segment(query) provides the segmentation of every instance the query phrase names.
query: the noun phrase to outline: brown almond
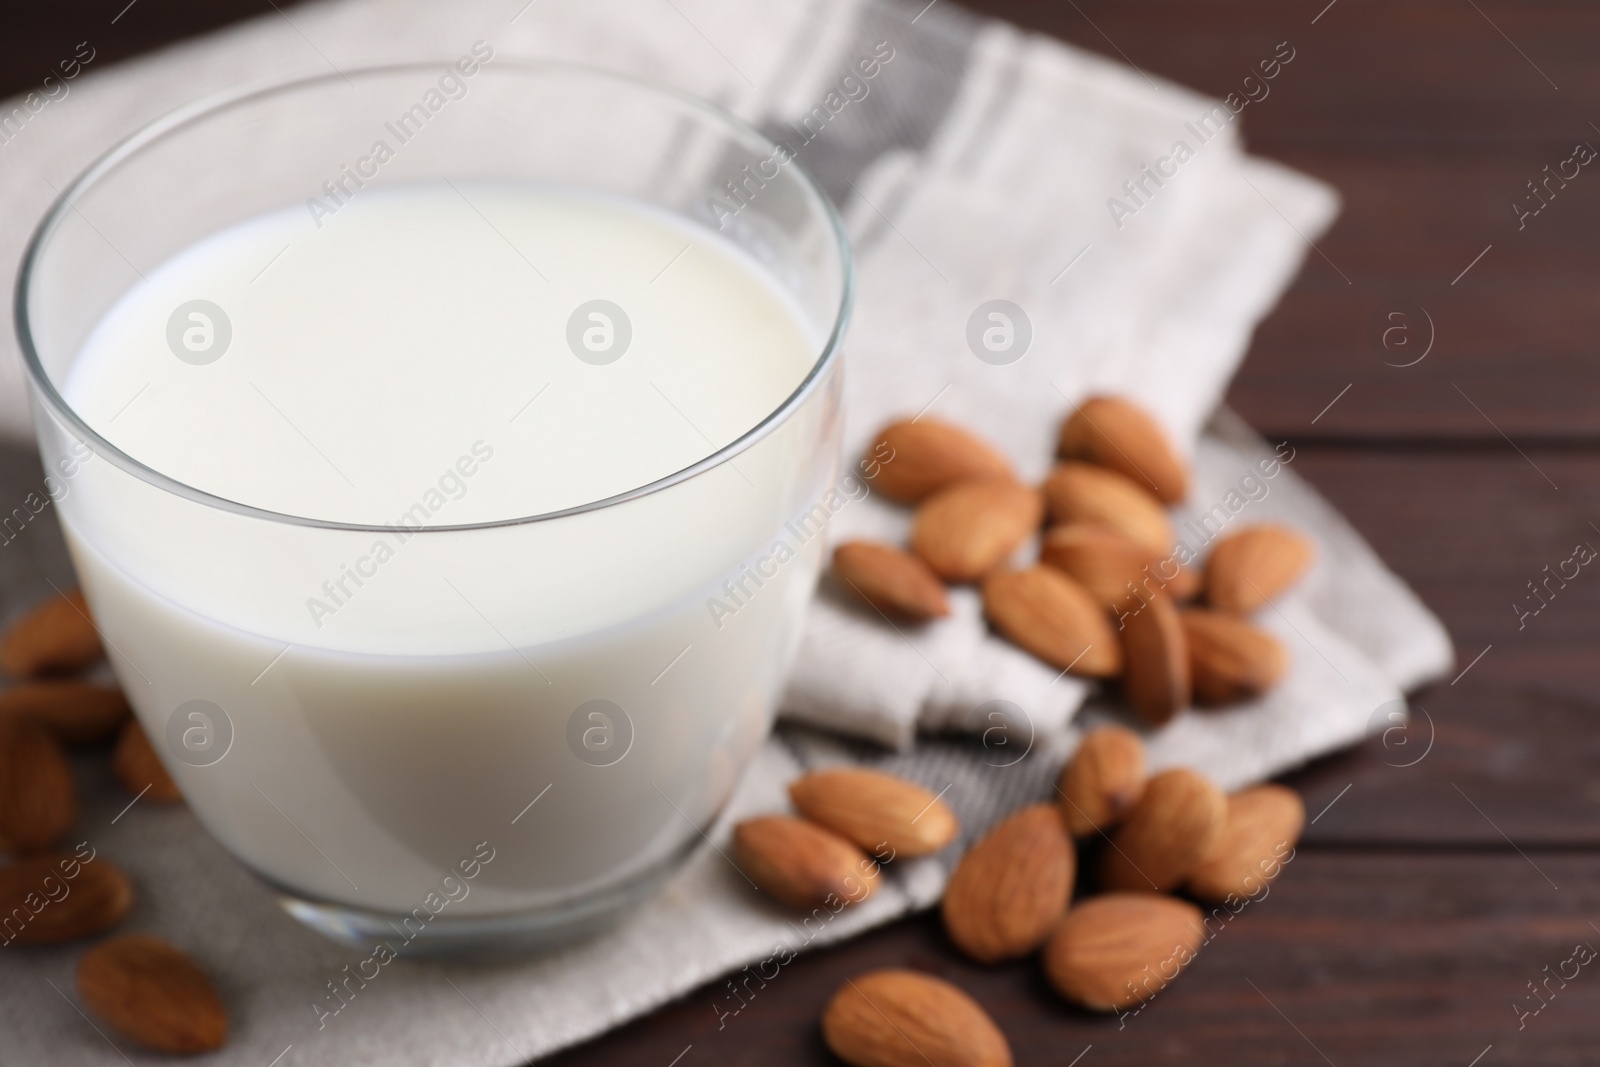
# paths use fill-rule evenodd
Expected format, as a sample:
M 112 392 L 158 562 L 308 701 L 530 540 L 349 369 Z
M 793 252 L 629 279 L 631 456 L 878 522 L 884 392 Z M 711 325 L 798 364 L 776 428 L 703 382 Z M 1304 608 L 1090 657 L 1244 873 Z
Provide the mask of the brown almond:
M 51 680 L 22 683 L 0 693 L 0 719 L 13 718 L 29 721 L 42 727 L 63 744 L 74 745 L 96 744 L 112 738 L 130 715 L 130 707 L 123 692 L 118 687 L 71 680 Z
M 937 852 L 952 841 L 960 829 L 953 811 L 939 796 L 907 780 L 882 772 L 859 768 L 840 768 L 810 772 L 789 785 L 789 793 L 794 806 L 804 817 L 836 833 L 885 861 L 892 857 L 917 857 Z
M 1304 573 L 1314 558 L 1314 547 L 1305 536 L 1286 526 L 1267 524 L 1248 528 L 1224 538 L 1214 547 L 1206 566 L 1206 595 L 1211 606 L 1222 611 L 1247 614 L 1263 607 L 1293 585 Z
M 1145 570 L 1155 561 L 1149 552 L 1112 527 L 1090 522 L 1075 522 L 1048 529 L 1041 544 L 1040 561 L 1069 575 L 1087 590 L 1107 610 L 1116 611 L 1125 610 L 1136 603 L 1136 596 L 1147 581 L 1158 587 L 1162 584 Z
M 1004 563 L 1039 526 L 1043 507 L 1037 492 L 1012 481 L 963 482 L 942 490 L 925 500 L 916 510 L 911 536 L 911 548 L 938 576 L 953 582 L 975 581 Z
M 833 569 L 837 577 L 875 608 L 887 614 L 919 621 L 949 615 L 949 606 L 944 585 L 923 560 L 892 545 L 861 540 L 842 543 L 834 550 Z
M 112 768 L 115 776 L 124 789 L 136 797 L 143 794 L 148 800 L 167 803 L 183 800 L 181 792 L 154 750 L 147 735 L 136 719 L 130 719 L 125 725 L 113 753 Z
M 1056 667 L 1089 677 L 1112 677 L 1122 669 L 1122 650 L 1101 607 L 1083 587 L 1053 568 L 1036 566 L 1021 570 L 996 572 L 984 580 L 982 591 L 985 615 L 1002 634 L 1025 650 Z
M 1186 634 L 1177 608 L 1165 593 L 1157 591 L 1150 594 L 1142 606 L 1120 617 L 1124 658 L 1123 688 L 1126 698 L 1144 720 L 1153 725 L 1163 724 L 1190 704 L 1192 680 Z
M 1164 557 L 1172 548 L 1175 538 L 1173 526 L 1161 503 L 1147 491 L 1120 473 L 1086 463 L 1069 461 L 1057 465 L 1048 477 L 1043 488 L 1051 521 L 1057 523 L 1088 522 L 1108 526 L 1120 532 L 1155 557 Z
M 1177 768 L 1153 776 L 1102 854 L 1099 882 L 1104 889 L 1168 892 L 1182 884 L 1208 855 L 1224 829 L 1227 807 L 1226 797 L 1210 781 L 1192 770 Z
M 874 442 L 865 462 L 877 472 L 869 479 L 872 487 L 892 499 L 915 504 L 935 492 L 962 481 L 1013 480 L 1011 465 L 1001 453 L 986 441 L 964 429 L 936 419 L 923 417 L 913 421 L 896 422 L 884 428 Z
M 1148 412 L 1126 399 L 1109 396 L 1096 396 L 1083 401 L 1063 424 L 1060 439 L 1060 456 L 1069 459 L 1079 459 L 1115 470 L 1142 486 L 1163 502 L 1174 503 L 1186 497 L 1189 479 L 1187 466 L 1164 431 Z
M 1089 732 L 1062 770 L 1059 785 L 1063 818 L 1071 834 L 1080 838 L 1115 827 L 1141 795 L 1145 784 L 1145 755 L 1143 741 L 1132 731 L 1118 726 L 1105 726 Z
M 94 664 L 105 654 L 81 591 L 74 590 L 66 594 L 55 596 L 34 608 L 13 624 L 0 638 L 0 669 L 13 678 L 28 679 L 49 675 L 74 673 Z
M 72 826 L 76 815 L 76 798 L 70 769 L 60 745 L 44 730 L 30 721 L 0 720 L 0 847 L 22 853 L 37 852 L 55 845 Z
M 1164 589 L 1177 603 L 1187 603 L 1198 597 L 1203 590 L 1203 575 L 1198 570 L 1188 567 L 1178 566 L 1170 578 L 1166 579 Z M 1163 574 L 1172 570 L 1172 564 L 1164 561 L 1156 565 L 1157 572 Z
M 827 1006 L 822 1019 L 823 1038 L 832 1053 L 855 1067 L 1009 1067 L 1014 1063 L 1006 1040 L 987 1013 L 966 994 L 949 983 L 925 974 L 907 970 L 883 970 L 859 976 L 840 986 Z
M 228 1029 L 226 1011 L 209 977 L 182 950 L 148 935 L 125 935 L 105 941 L 85 954 L 76 973 L 79 993 L 93 1012 L 118 1033 L 149 1048 L 166 1053 L 188 1054 L 214 1050 L 224 1045 Z
M 832 832 L 802 819 L 777 814 L 748 819 L 735 827 L 733 838 L 734 863 L 759 889 L 785 904 L 805 911 L 837 901 L 860 903 L 871 896 L 878 888 L 878 866 L 854 844 Z
M 91 855 L 85 860 L 80 854 L 48 853 L 26 858 L 0 869 L 0 943 L 39 944 L 62 942 L 101 933 L 121 922 L 133 904 L 133 889 L 126 875 L 110 861 Z
M 1305 822 L 1305 808 L 1297 792 L 1282 786 L 1269 784 L 1243 790 L 1228 797 L 1226 820 L 1221 834 L 1186 883 L 1189 891 L 1200 898 L 1217 904 L 1254 897 L 1276 877 L 1292 854 Z
M 1201 911 L 1188 902 L 1153 893 L 1128 892 L 1103 894 L 1084 901 L 1072 908 L 1050 939 L 1043 953 L 1044 971 L 1053 988 L 1068 1001 L 1095 1011 L 1119 1011 L 1141 1003 L 1158 993 L 1196 956 L 1205 939 Z
M 1075 872 L 1075 852 L 1056 805 L 1038 804 L 1021 809 L 1003 820 L 961 858 L 947 885 L 941 907 L 945 929 L 958 949 L 976 961 L 989 963 L 1025 955 L 1041 945 L 1067 908 Z
M 1181 613 L 1188 644 L 1196 703 L 1215 706 L 1234 703 L 1258 696 L 1275 686 L 1286 674 L 1289 663 L 1287 649 L 1275 636 L 1237 616 L 1215 611 L 1195 609 Z

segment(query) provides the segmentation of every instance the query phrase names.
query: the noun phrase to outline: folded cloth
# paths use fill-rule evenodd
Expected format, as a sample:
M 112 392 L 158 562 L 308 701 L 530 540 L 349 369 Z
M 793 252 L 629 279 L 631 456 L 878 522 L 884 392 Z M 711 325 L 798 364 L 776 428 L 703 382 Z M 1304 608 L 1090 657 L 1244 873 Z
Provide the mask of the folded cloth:
M 1216 405 L 1254 329 L 1336 209 L 1327 187 L 1242 154 L 1230 108 L 1090 55 L 951 8 L 854 0 L 589 0 L 331 1 L 288 9 L 102 72 L 91 62 L 65 96 L 0 105 L 28 112 L 0 141 L 0 269 L 13 270 L 32 222 L 67 181 L 114 139 L 190 98 L 245 82 L 420 55 L 452 55 L 481 37 L 502 56 L 580 59 L 673 83 L 723 104 L 791 144 L 844 209 L 859 261 L 858 311 L 846 350 L 846 452 L 854 461 L 884 421 L 925 413 L 965 424 L 994 440 L 1030 480 L 1046 472 L 1060 418 L 1091 391 L 1121 392 L 1148 406 L 1196 464 L 1191 499 L 1174 513 L 1192 550 L 1203 554 L 1215 532 L 1270 518 L 1298 526 L 1317 541 L 1318 563 L 1306 581 L 1261 618 L 1294 652 L 1290 678 L 1266 698 L 1219 712 L 1182 714 L 1148 738 L 1155 766 L 1194 765 L 1228 788 L 1267 777 L 1382 727 L 1401 692 L 1448 669 L 1451 647 L 1440 625 L 1294 471 L 1291 452 L 1269 447 Z M 761 977 L 701 992 L 720 1029 L 737 1029 L 740 1006 L 803 948 L 833 942 L 934 902 L 958 852 L 1009 809 L 1050 796 L 1053 777 L 1078 738 L 1073 718 L 1092 690 L 987 633 L 972 591 L 956 590 L 951 619 L 899 633 L 825 584 L 810 615 L 778 734 L 763 747 L 703 849 L 662 893 L 610 934 L 545 959 L 484 969 L 406 962 L 384 969 L 333 1016 L 323 998 L 363 956 L 304 931 L 181 810 L 125 805 L 100 767 L 84 768 L 82 834 L 139 881 L 141 899 L 127 924 L 184 945 L 218 978 L 235 1026 L 216 1064 L 374 1063 L 512 1065 L 586 1038 L 741 967 Z M 807 767 L 842 761 L 873 763 L 943 791 L 963 821 L 962 840 L 941 856 L 891 865 L 877 897 L 834 915 L 795 916 L 758 897 L 724 855 L 733 820 L 785 806 L 784 784 Z M 31 950 L 1 977 L 0 1026 L 15 1062 L 121 1063 L 121 1056 L 68 1005 L 78 946 Z M 61 543 L 42 521 L 0 555 L 0 586 L 9 615 L 70 577 Z M 981 355 L 965 338 L 989 300 L 1008 300 L 1028 327 L 1027 350 Z M 828 537 L 904 537 L 909 515 L 867 494 L 834 515 Z M 0 434 L 26 438 L 26 408 L 13 338 L 0 346 Z M 38 477 L 17 453 L 4 453 L 0 481 L 18 499 Z M 1085 709 L 1086 721 L 1122 715 L 1102 696 Z M 860 59 L 890 54 L 872 79 L 858 77 Z

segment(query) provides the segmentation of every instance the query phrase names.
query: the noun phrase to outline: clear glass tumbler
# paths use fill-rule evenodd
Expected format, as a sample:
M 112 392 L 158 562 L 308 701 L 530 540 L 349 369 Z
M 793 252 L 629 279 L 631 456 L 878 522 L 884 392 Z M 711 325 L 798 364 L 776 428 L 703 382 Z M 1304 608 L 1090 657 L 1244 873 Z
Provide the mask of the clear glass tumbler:
M 840 426 L 839 348 L 852 293 L 850 254 L 833 206 L 787 151 L 725 112 L 666 88 L 589 68 L 484 58 L 361 69 L 201 103 L 154 124 L 113 149 L 67 188 L 31 242 L 15 304 L 49 488 L 113 666 L 156 749 L 207 831 L 275 890 L 295 917 L 337 940 L 428 954 L 533 950 L 599 930 L 649 893 L 697 847 L 768 731 L 821 562 L 820 504 L 836 483 Z M 65 385 L 93 328 L 161 262 L 224 228 L 345 188 L 352 163 L 401 116 L 427 124 L 379 166 L 359 163 L 365 186 L 446 182 L 536 183 L 618 197 L 665 212 L 731 240 L 786 294 L 816 339 L 813 364 L 789 396 L 730 444 L 656 481 L 560 511 L 463 524 L 362 525 L 272 510 L 198 489 L 118 449 L 116 429 L 73 408 Z M 385 544 L 396 550 L 329 628 L 306 616 L 307 594 Z M 530 347 L 563 345 L 562 336 L 532 336 Z

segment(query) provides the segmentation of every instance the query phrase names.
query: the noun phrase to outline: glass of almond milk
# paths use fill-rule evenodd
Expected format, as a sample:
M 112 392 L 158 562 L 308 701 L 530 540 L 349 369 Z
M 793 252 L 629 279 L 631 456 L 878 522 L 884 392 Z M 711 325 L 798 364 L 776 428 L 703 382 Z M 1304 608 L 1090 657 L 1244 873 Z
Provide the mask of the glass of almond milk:
M 701 843 L 769 727 L 823 552 L 811 511 L 836 482 L 840 420 L 839 348 L 852 293 L 849 252 L 834 208 L 786 148 L 714 108 L 666 89 L 590 68 L 513 62 L 480 41 L 448 61 L 349 71 L 190 107 L 118 145 L 66 189 L 29 246 L 16 305 L 50 491 L 113 665 L 155 747 L 205 827 L 309 925 L 334 938 L 411 955 L 535 949 L 602 929 L 651 891 Z

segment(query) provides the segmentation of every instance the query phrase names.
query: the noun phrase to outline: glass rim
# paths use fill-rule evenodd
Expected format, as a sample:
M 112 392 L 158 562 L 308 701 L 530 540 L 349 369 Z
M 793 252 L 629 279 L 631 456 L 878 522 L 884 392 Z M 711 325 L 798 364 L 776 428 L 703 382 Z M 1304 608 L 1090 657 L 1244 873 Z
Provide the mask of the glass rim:
M 55 386 L 35 347 L 27 303 L 41 255 L 57 227 L 76 207 L 73 197 L 110 177 L 122 163 L 150 145 L 193 124 L 245 104 L 330 82 L 406 72 L 432 72 L 442 60 L 350 66 L 341 72 L 258 83 L 208 94 L 162 115 L 112 145 L 61 189 L 29 239 L 14 288 L 13 320 L 28 377 L 40 401 L 99 458 L 105 458 L 146 483 L 208 507 L 248 517 L 292 525 L 348 532 L 426 534 L 488 529 L 549 521 L 609 508 L 668 489 L 721 466 L 751 448 L 785 422 L 813 395 L 838 359 L 853 305 L 855 272 L 852 250 L 836 206 L 811 173 L 790 153 L 785 167 L 793 172 L 821 210 L 833 236 L 840 267 L 840 286 L 832 326 L 809 370 L 797 387 L 748 431 L 698 461 L 638 487 L 583 504 L 537 514 L 461 524 L 413 527 L 404 525 L 352 523 L 291 514 L 239 502 L 193 487 L 130 456 L 89 426 Z M 593 65 L 555 60 L 508 60 L 482 72 L 530 75 L 556 73 L 583 75 L 631 87 L 674 101 L 744 137 L 776 150 L 780 144 L 728 110 L 676 87 Z

